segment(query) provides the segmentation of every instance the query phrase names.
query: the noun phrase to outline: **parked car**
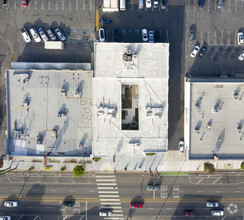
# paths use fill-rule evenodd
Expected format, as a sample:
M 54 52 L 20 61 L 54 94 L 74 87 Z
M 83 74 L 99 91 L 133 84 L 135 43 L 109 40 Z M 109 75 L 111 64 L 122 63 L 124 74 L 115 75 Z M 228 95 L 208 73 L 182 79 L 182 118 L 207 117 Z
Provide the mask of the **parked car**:
M 218 0 L 218 7 L 219 9 L 223 8 L 224 4 L 224 0 Z
M 151 0 L 146 0 L 146 1 L 145 5 L 146 3 L 146 8 L 151 8 L 152 5 Z
M 26 43 L 31 42 L 31 39 L 26 29 L 24 27 L 21 31 L 21 33 L 23 37 L 23 39 L 24 39 Z
M 201 8 L 204 6 L 205 0 L 198 0 L 198 7 Z
M 242 50 L 242 51 L 238 57 L 239 60 L 242 61 L 244 60 L 244 50 Z
M 55 31 L 58 37 L 61 41 L 65 41 L 66 38 L 65 37 L 61 32 L 59 28 L 55 29 Z
M 4 203 L 4 207 L 8 207 L 11 208 L 19 206 L 18 205 L 18 201 L 5 201 Z
M 209 201 L 211 202 L 206 202 L 206 207 L 211 208 L 215 208 L 219 207 L 219 202 L 215 202 Z
M 101 42 L 105 42 L 105 30 L 102 28 L 100 28 L 99 31 L 99 41 Z
M 184 141 L 180 140 L 182 141 L 179 141 L 178 148 L 180 154 L 183 154 L 184 150 Z
M 211 216 L 223 216 L 224 215 L 224 211 L 220 210 L 212 210 L 211 212 Z
M 3 8 L 7 8 L 8 6 L 8 0 L 2 0 L 2 6 Z
M 71 200 L 64 200 L 63 202 L 63 206 L 66 207 L 73 207 L 75 205 L 75 201 Z
M 154 0 L 153 5 L 154 8 L 158 8 L 159 4 L 159 0 Z
M 159 189 L 159 185 L 148 185 L 147 187 L 147 191 L 158 191 Z
M 149 43 L 154 43 L 154 31 L 149 31 Z
M 186 216 L 195 216 L 195 212 L 196 214 L 195 210 L 191 209 L 187 209 L 183 211 L 183 215 Z
M 190 54 L 190 55 L 193 59 L 197 54 L 199 51 L 200 47 L 197 45 L 195 45 L 192 50 Z
M 100 19 L 100 25 L 107 24 L 111 24 L 112 22 L 112 20 L 110 19 Z
M 166 9 L 167 5 L 167 0 L 162 0 L 161 3 L 161 9 Z
M 142 32 L 142 38 L 143 42 L 147 42 L 148 40 L 148 34 L 146 29 L 143 29 Z
M 195 39 L 195 30 L 194 29 L 190 29 L 189 32 L 189 41 L 190 43 L 194 43 Z
M 99 213 L 99 216 L 112 216 L 112 210 L 108 209 L 101 209 Z
M 34 28 L 36 27 L 34 27 L 30 29 L 30 32 L 33 38 L 37 43 L 42 41 L 41 40 L 41 39 L 36 29 Z
M 0 220 L 11 220 L 11 216 L 0 216 Z
M 207 47 L 206 46 L 202 46 L 201 51 L 200 49 L 199 56 L 202 57 L 203 57 L 207 49 Z
M 133 209 L 138 208 L 143 208 L 143 203 L 141 202 L 131 202 L 130 207 L 131 208 L 135 208 Z
M 238 45 L 242 45 L 244 42 L 244 37 L 243 32 L 239 31 L 237 36 L 238 44 Z
M 119 42 L 120 40 L 120 33 L 119 29 L 114 29 L 113 32 L 113 38 L 114 42 Z
M 28 1 L 26 0 L 22 0 L 22 5 L 23 7 L 27 7 L 28 5 Z
M 38 31 L 40 35 L 43 40 L 44 41 L 48 41 L 48 38 L 44 32 L 43 28 L 39 28 Z
M 50 39 L 54 41 L 57 40 L 56 36 L 54 35 L 51 29 L 48 29 L 47 32 L 48 36 L 49 34 Z

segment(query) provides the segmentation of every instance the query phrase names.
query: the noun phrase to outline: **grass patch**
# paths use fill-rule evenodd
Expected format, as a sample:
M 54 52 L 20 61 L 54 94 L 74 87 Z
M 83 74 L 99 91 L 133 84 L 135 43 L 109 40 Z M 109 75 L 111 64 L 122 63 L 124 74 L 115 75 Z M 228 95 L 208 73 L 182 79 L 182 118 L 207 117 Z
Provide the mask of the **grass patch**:
M 96 163 L 97 162 L 103 158 L 98 157 L 94 157 L 93 159 Z
M 156 154 L 154 153 L 146 153 L 146 156 L 154 156 Z
M 84 170 L 83 166 L 79 165 L 76 165 L 73 169 L 73 175 L 77 177 L 80 177 L 84 175 L 85 173 L 85 168 Z

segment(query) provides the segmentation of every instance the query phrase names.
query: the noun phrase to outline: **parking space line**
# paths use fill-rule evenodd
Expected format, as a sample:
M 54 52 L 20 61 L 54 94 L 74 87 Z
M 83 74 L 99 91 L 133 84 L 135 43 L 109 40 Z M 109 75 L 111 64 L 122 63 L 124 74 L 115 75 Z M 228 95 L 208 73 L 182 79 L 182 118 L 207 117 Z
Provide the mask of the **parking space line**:
M 71 1 L 69 1 L 69 10 L 71 10 Z
M 214 43 L 216 46 L 217 42 L 217 31 L 215 29 L 214 34 Z
M 230 0 L 228 2 L 228 12 L 232 11 L 231 10 L 231 5 Z
M 43 1 L 45 0 L 42 0 L 41 5 L 41 9 L 44 10 L 44 8 Z
M 197 183 L 198 184 L 205 178 L 201 178 Z
M 92 10 L 93 4 L 92 6 L 93 2 L 92 4 L 93 1 L 89 1 L 90 3 L 90 10 Z
M 228 42 L 227 43 L 230 47 L 230 39 L 231 41 L 230 36 L 230 31 L 228 31 Z
M 203 32 L 201 30 L 200 35 L 200 42 L 202 45 L 203 41 Z
M 58 10 L 58 0 L 55 5 L 55 10 Z
M 37 10 L 37 1 L 35 1 L 35 10 Z
M 224 36 L 224 33 L 222 29 L 221 31 L 221 35 L 220 44 L 223 45 L 224 44 L 223 40 Z
M 85 0 L 83 0 L 83 10 L 85 10 Z
M 215 180 L 212 184 L 214 184 L 221 178 L 219 178 Z
M 64 10 L 64 4 L 65 0 L 63 0 L 62 5 L 62 10 Z
M 235 12 L 237 12 L 237 7 L 238 9 L 237 4 L 238 4 L 237 0 L 235 0 Z
M 48 1 L 48 10 L 52 9 L 51 8 L 51 3 L 52 2 Z
M 17 219 L 19 220 L 24 216 L 22 215 Z
M 210 0 L 208 0 L 207 9 L 208 13 L 210 10 Z

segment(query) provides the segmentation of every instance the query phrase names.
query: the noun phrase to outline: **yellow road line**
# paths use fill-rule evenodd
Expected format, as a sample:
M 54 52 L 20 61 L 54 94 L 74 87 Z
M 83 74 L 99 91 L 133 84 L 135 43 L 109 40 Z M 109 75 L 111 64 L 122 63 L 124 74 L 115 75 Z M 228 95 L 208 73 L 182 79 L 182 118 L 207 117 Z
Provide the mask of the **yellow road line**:
M 97 8 L 96 13 L 96 31 L 99 31 L 99 12 Z

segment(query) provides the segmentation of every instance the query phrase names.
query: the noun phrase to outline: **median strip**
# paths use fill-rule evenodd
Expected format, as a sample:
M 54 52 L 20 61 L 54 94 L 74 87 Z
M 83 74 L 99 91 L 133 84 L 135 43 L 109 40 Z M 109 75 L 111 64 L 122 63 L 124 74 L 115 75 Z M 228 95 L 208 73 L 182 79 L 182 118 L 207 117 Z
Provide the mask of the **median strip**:
M 160 175 L 167 176 L 188 176 L 188 173 L 186 172 L 164 172 L 159 174 L 162 174 Z

